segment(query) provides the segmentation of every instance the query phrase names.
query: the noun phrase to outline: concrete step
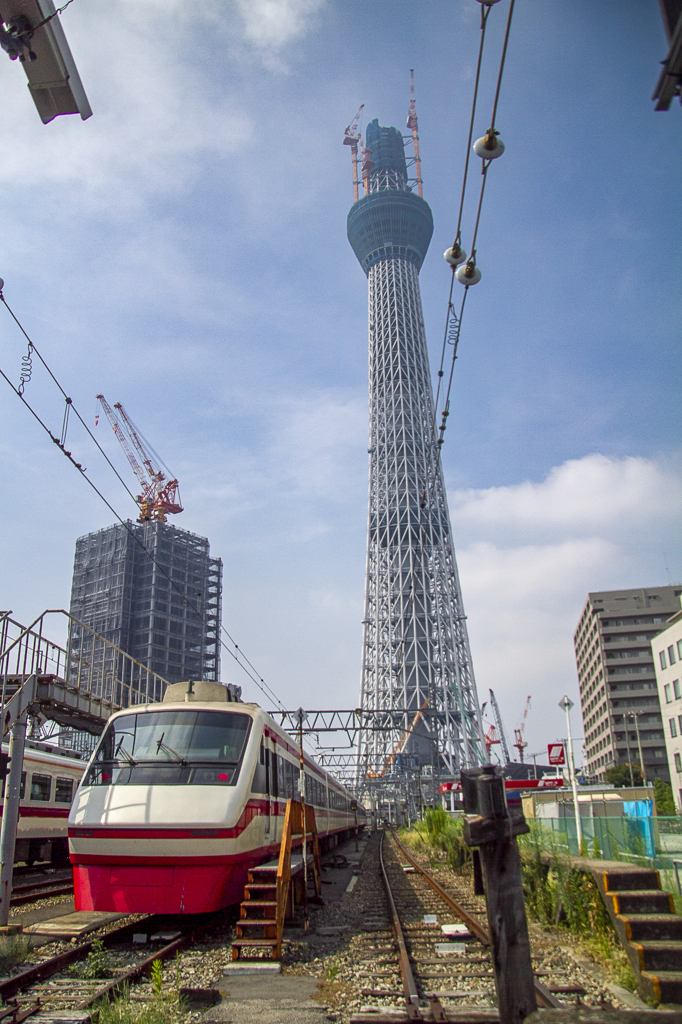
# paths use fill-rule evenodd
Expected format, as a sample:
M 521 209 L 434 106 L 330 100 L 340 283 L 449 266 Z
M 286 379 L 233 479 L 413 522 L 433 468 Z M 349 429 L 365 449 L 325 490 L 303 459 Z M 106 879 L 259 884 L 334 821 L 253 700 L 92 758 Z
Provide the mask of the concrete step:
M 626 937 L 629 941 L 660 940 L 682 941 L 682 917 L 669 913 L 660 914 L 641 914 L 619 915 L 624 925 Z
M 633 943 L 638 953 L 641 971 L 655 972 L 662 971 L 676 971 L 682 967 L 682 942 L 666 941 L 644 941 Z
M 654 870 L 642 869 L 638 870 L 608 871 L 604 873 L 604 889 L 608 892 L 616 891 L 620 892 L 628 890 L 661 890 L 660 879 L 658 871 Z
M 641 985 L 640 990 L 645 997 L 651 997 L 656 1003 L 671 1004 L 682 1004 L 682 971 L 641 971 Z
M 631 890 L 614 892 L 610 891 L 606 894 L 605 899 L 612 901 L 613 911 L 616 915 L 643 914 L 662 914 L 675 912 L 672 894 L 660 890 Z

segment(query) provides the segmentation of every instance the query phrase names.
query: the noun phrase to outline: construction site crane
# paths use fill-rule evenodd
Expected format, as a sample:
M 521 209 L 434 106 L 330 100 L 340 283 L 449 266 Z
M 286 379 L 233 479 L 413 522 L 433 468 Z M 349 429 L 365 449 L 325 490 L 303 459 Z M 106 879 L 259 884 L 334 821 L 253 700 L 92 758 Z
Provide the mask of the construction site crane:
M 168 514 L 176 514 L 183 511 L 179 493 L 179 484 L 176 478 L 168 479 L 161 468 L 163 464 L 160 458 L 133 424 L 121 403 L 116 403 L 113 410 L 103 395 L 98 393 L 97 398 L 138 480 L 141 490 L 135 499 L 140 511 L 137 521 L 142 522 L 153 520 L 165 522 Z M 164 466 L 168 475 L 172 476 L 169 470 Z
M 382 771 L 378 773 L 368 772 L 367 778 L 381 778 L 403 752 L 412 733 L 423 717 L 423 712 L 429 702 L 429 696 L 423 702 L 413 718 L 409 726 L 402 734 L 399 740 L 396 744 L 391 754 L 386 759 Z
M 361 104 L 353 121 L 345 130 L 344 135 L 343 144 L 351 146 L 351 151 L 353 168 L 354 201 L 357 202 L 359 197 L 358 158 L 358 148 L 362 143 L 362 137 L 358 129 L 360 118 L 365 104 Z
M 416 177 L 419 197 L 423 197 L 418 138 L 418 122 L 416 110 L 416 103 L 414 81 L 414 68 L 410 72 L 411 80 L 411 96 L 407 120 L 407 127 L 412 131 L 413 137 L 415 156 Z
M 505 765 L 511 762 L 506 736 L 504 730 L 500 712 L 494 692 L 490 689 L 489 691 L 491 704 L 493 708 L 497 729 L 500 739 L 499 739 L 505 759 Z
M 523 739 L 523 735 L 525 728 L 526 721 L 531 702 L 531 696 L 528 696 L 520 726 L 514 730 L 515 734 L 515 741 L 514 745 L 519 753 L 519 759 L 522 764 L 524 761 L 524 751 L 528 744 Z

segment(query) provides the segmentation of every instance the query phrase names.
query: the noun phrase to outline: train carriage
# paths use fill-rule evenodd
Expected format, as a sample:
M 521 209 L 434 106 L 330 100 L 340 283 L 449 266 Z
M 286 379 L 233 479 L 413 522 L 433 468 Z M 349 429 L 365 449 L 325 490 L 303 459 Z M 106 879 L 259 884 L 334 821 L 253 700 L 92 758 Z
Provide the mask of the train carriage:
M 20 793 L 19 815 L 15 848 L 15 862 L 35 863 L 49 861 L 55 864 L 69 864 L 67 825 L 68 815 L 79 783 L 83 775 L 86 765 L 77 752 L 60 748 L 50 743 L 28 739 L 25 746 Z M 6 760 L 9 753 L 8 744 L 2 744 L 2 752 Z M 3 781 L 0 805 L 4 810 L 4 785 Z
M 249 868 L 278 856 L 287 799 L 298 797 L 299 753 L 290 737 L 258 705 L 235 700 L 228 688 L 217 683 L 199 682 L 169 685 L 162 704 L 139 705 L 112 716 L 84 776 L 69 817 L 69 840 L 77 909 L 157 913 L 203 913 L 241 901 Z M 313 806 L 322 847 L 330 847 L 364 823 L 364 811 L 353 811 L 349 792 L 306 755 L 306 801 Z

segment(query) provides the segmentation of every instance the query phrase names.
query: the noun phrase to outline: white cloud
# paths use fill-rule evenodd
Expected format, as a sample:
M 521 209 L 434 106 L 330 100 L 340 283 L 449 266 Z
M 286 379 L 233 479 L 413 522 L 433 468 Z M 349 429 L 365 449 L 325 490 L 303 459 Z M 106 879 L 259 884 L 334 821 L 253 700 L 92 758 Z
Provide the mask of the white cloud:
M 543 750 L 547 743 L 563 735 L 566 726 L 556 704 L 565 691 L 576 702 L 574 732 L 582 734 L 572 637 L 588 591 L 667 584 L 663 552 L 676 550 L 682 504 L 682 475 L 673 463 L 639 458 L 613 459 L 596 453 L 553 468 L 544 481 L 456 492 L 450 496 L 458 558 L 480 699 L 486 701 L 489 687 L 496 691 L 511 738 L 530 693 L 533 706 L 526 725 L 530 752 Z
M 325 0 L 238 0 L 238 6 L 244 23 L 246 39 L 262 49 L 277 51 L 287 44 L 305 35 L 309 28 L 311 21 L 324 5 Z
M 568 530 L 572 536 L 589 534 L 597 530 L 639 528 L 645 523 L 670 521 L 682 511 L 682 478 L 665 464 L 639 457 L 612 459 L 600 454 L 593 454 L 578 460 L 570 460 L 552 470 L 543 482 L 526 481 L 517 485 L 455 492 L 450 498 L 451 512 L 457 527 L 467 531 L 485 524 L 487 528 L 507 534 L 534 534 L 538 530 L 544 535 Z

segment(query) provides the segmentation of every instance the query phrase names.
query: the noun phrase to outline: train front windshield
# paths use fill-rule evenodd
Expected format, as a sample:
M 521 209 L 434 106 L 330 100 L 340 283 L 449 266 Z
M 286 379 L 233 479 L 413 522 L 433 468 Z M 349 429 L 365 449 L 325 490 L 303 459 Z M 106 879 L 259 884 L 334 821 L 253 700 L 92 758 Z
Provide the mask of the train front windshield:
M 236 784 L 252 720 L 250 716 L 231 712 L 195 711 L 189 710 L 162 710 L 122 716 L 110 722 L 104 733 L 93 762 L 84 781 L 85 786 L 118 784 L 151 785 L 214 785 L 227 786 Z

